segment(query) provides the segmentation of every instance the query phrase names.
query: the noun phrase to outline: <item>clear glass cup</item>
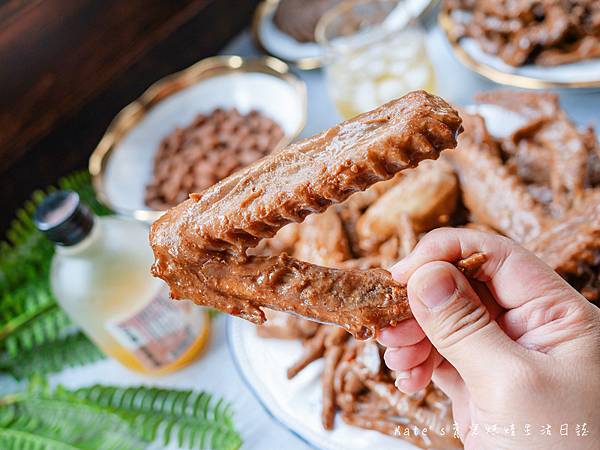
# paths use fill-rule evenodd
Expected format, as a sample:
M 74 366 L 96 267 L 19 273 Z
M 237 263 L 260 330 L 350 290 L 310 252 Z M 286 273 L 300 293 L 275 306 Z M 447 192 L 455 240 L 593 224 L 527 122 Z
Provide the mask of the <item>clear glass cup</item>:
M 316 41 L 324 48 L 326 57 L 326 73 L 328 92 L 342 117 L 346 119 L 379 106 L 410 91 L 421 89 L 431 92 L 435 90 L 435 77 L 433 68 L 425 47 L 425 31 L 411 11 L 410 1 L 394 0 L 351 0 L 343 2 L 325 14 L 318 23 L 316 30 Z

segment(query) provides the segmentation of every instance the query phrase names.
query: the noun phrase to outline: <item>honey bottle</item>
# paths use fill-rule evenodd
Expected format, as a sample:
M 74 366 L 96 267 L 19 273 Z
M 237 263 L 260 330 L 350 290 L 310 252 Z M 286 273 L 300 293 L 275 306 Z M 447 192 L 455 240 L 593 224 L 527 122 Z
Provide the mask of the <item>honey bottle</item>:
M 204 347 L 209 333 L 210 320 L 206 311 L 187 300 L 170 300 L 167 286 L 161 280 L 151 277 L 150 272 L 153 256 L 148 241 L 148 229 L 144 224 L 118 216 L 96 217 L 80 200 L 78 194 L 72 191 L 57 191 L 48 196 L 37 209 L 34 218 L 37 228 L 56 244 L 56 251 L 51 264 L 51 289 L 58 302 L 67 314 L 102 351 L 130 369 L 149 374 L 164 374 L 178 369 L 193 361 Z

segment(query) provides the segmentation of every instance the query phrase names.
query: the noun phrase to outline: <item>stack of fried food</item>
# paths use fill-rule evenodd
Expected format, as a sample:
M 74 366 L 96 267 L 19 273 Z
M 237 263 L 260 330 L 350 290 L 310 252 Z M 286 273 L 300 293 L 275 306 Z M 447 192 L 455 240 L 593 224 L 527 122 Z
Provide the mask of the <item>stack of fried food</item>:
M 459 12 L 453 15 L 453 21 L 456 25 L 456 29 L 451 31 L 458 37 L 468 36 L 477 40 L 485 52 L 498 56 L 509 65 L 520 66 L 531 63 L 547 66 L 553 66 L 593 58 L 600 57 L 600 2 L 593 0 L 447 0 L 444 5 L 448 13 Z
M 309 216 L 304 223 L 285 226 L 273 239 L 264 240 L 254 252 L 267 255 L 287 252 L 302 260 L 330 267 L 388 267 L 411 251 L 421 235 L 434 228 L 446 225 L 472 227 L 506 235 L 535 252 L 592 302 L 600 299 L 600 192 L 600 149 L 593 129 L 579 130 L 560 108 L 557 96 L 551 94 L 495 92 L 478 95 L 477 100 L 486 104 L 493 104 L 521 116 L 521 125 L 508 136 L 497 138 L 490 135 L 482 116 L 461 112 L 465 131 L 459 138 L 458 148 L 444 153 L 439 161 L 424 161 L 417 168 L 402 172 L 392 179 L 378 184 L 319 215 Z M 385 367 L 382 348 L 374 341 L 358 341 L 341 329 L 306 321 L 289 315 L 269 311 L 267 324 L 258 328 L 259 336 L 302 340 L 304 347 L 303 355 L 288 371 L 288 378 L 292 378 L 314 361 L 324 358 L 322 381 L 323 399 L 322 422 L 326 429 L 332 429 L 336 410 L 346 423 L 406 439 L 423 448 L 460 448 L 460 442 L 453 437 L 451 408 L 448 399 L 433 385 L 414 395 L 403 395 L 394 386 L 395 374 Z M 415 435 L 414 428 L 429 428 L 426 435 Z

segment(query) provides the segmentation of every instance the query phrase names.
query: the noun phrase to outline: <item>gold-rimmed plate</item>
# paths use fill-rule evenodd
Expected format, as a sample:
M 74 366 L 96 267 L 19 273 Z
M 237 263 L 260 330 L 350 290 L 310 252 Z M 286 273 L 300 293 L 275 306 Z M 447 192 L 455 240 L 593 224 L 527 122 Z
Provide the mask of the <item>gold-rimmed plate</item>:
M 323 359 L 315 361 L 290 380 L 286 377 L 287 369 L 302 355 L 303 347 L 299 340 L 262 338 L 257 335 L 256 326 L 242 319 L 229 317 L 227 335 L 229 349 L 238 372 L 248 388 L 269 414 L 278 422 L 315 449 L 330 450 L 354 450 L 375 449 L 398 450 L 420 450 L 406 440 L 392 437 L 375 431 L 352 426 L 343 421 L 340 414 L 336 414 L 333 430 L 324 430 L 321 419 L 322 399 L 321 375 L 323 368 Z
M 255 12 L 252 25 L 252 34 L 256 45 L 264 52 L 278 58 L 303 70 L 310 70 L 324 66 L 324 52 L 322 47 L 315 42 L 301 43 L 278 28 L 275 24 L 273 19 L 280 0 L 265 0 L 260 3 Z M 419 18 L 428 13 L 437 2 L 437 0 L 405 0 L 406 6 L 415 18 Z
M 519 67 L 514 67 L 505 63 L 498 57 L 484 52 L 476 40 L 468 37 L 460 38 L 455 33 L 456 26 L 454 22 L 453 15 L 442 9 L 437 20 L 446 36 L 457 59 L 468 68 L 488 79 L 497 83 L 513 87 L 533 89 L 547 89 L 552 88 L 565 89 L 588 88 L 586 89 L 600 88 L 600 58 L 556 66 L 543 66 L 531 64 Z
M 205 59 L 182 71 L 166 77 L 154 84 L 143 93 L 141 97 L 122 110 L 112 122 L 89 160 L 89 167 L 94 186 L 101 201 L 118 213 L 146 222 L 155 221 L 164 211 L 151 210 L 144 202 L 145 187 L 151 181 L 155 153 L 162 139 L 177 127 L 186 127 L 198 113 L 207 113 L 217 108 L 236 108 L 244 114 L 255 108 L 282 126 L 285 135 L 278 147 L 282 147 L 296 138 L 304 127 L 306 119 L 306 85 L 289 71 L 288 65 L 278 59 L 270 57 L 254 58 L 243 58 L 239 56 L 219 56 Z

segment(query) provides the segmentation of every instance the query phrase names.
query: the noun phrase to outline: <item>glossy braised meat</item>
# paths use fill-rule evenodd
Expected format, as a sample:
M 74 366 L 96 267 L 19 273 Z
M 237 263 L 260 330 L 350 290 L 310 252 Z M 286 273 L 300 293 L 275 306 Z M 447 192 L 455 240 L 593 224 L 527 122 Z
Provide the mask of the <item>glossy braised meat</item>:
M 419 90 L 291 146 L 279 153 L 266 157 L 248 168 L 229 177 L 200 194 L 191 194 L 191 198 L 168 212 L 151 227 L 151 242 L 155 257 L 152 273 L 168 282 L 174 299 L 188 298 L 199 304 L 206 305 L 260 324 L 266 320 L 262 307 L 293 313 L 322 322 L 338 324 L 362 339 L 373 336 L 375 331 L 410 315 L 405 288 L 394 282 L 389 273 L 383 269 L 361 270 L 332 269 L 296 260 L 287 256 L 248 256 L 246 250 L 257 245 L 261 239 L 272 237 L 282 227 L 291 222 L 302 222 L 307 215 L 320 212 L 377 182 L 389 179 L 398 171 L 415 166 L 423 159 L 436 159 L 442 150 L 454 147 L 462 129 L 459 114 L 440 98 Z
M 600 250 L 600 191 L 590 191 L 581 200 L 578 205 L 574 207 L 559 220 L 555 221 L 536 238 L 524 245 L 560 274 L 566 277 L 570 274 L 577 274 L 587 264 L 597 264 L 597 257 Z
M 298 239 L 294 246 L 294 251 L 293 256 L 298 259 L 314 264 L 331 267 L 337 267 L 339 263 L 343 262 L 351 257 L 350 246 L 344 230 L 342 222 L 335 208 L 329 208 L 324 213 L 308 216 L 300 228 L 298 235 Z M 328 230 L 324 234 L 323 230 Z
M 463 113 L 465 132 L 459 139 L 458 150 L 447 155 L 454 164 L 459 175 L 463 200 L 477 226 L 486 225 L 514 239 L 535 253 L 587 298 L 593 301 L 600 300 L 600 196 L 599 157 L 600 147 L 593 129 L 579 130 L 561 109 L 556 94 L 546 93 L 495 91 L 477 95 L 477 100 L 482 103 L 495 105 L 520 115 L 525 121 L 508 136 L 495 138 L 489 134 L 481 117 Z
M 452 168 L 446 161 L 425 161 L 415 169 L 404 171 L 398 183 L 386 192 L 371 205 L 366 210 L 356 224 L 356 231 L 365 253 L 369 252 L 383 241 L 399 233 L 399 229 L 402 225 L 402 216 L 407 215 L 411 222 L 415 233 L 421 233 L 447 224 L 450 216 L 456 207 L 458 196 L 458 184 Z
M 525 123 L 512 133 L 508 150 L 512 151 L 518 171 L 524 180 L 539 183 L 548 183 L 552 194 L 553 211 L 561 213 L 570 207 L 583 192 L 586 187 L 589 156 L 591 152 L 590 143 L 571 121 L 560 107 L 558 95 L 550 93 L 543 93 L 497 91 L 477 95 L 477 100 L 484 103 L 496 105 L 515 112 L 527 119 Z
M 459 38 L 468 37 L 475 39 L 485 52 L 498 56 L 506 63 L 513 66 L 520 66 L 532 63 L 547 66 L 560 65 L 600 57 L 600 3 L 596 0 L 572 0 L 568 1 L 546 0 L 482 0 L 476 1 L 446 0 L 443 7 L 452 17 L 454 25 L 453 34 Z
M 498 146 L 488 133 L 483 118 L 476 115 L 463 114 L 465 133 L 460 137 L 457 151 L 448 153 L 447 157 L 453 164 L 459 176 L 465 206 L 469 209 L 476 222 L 487 225 L 520 242 L 525 242 L 538 236 L 544 227 L 546 219 L 544 211 L 527 190 L 523 183 L 503 165 Z
M 288 377 L 293 377 L 315 360 L 323 358 L 323 369 L 321 377 L 322 395 L 322 424 L 325 429 L 333 429 L 335 415 L 338 410 L 343 421 L 351 425 L 378 431 L 391 436 L 407 440 L 421 448 L 443 449 L 462 448 L 458 439 L 453 436 L 451 405 L 449 399 L 432 384 L 422 390 L 410 395 L 402 393 L 394 386 L 395 374 L 386 367 L 383 358 L 383 349 L 375 340 L 357 341 L 351 338 L 341 329 L 322 325 L 314 336 L 303 341 L 305 350 L 301 356 L 288 371 Z M 429 432 L 422 434 L 414 434 L 414 427 L 421 429 L 427 428 Z

